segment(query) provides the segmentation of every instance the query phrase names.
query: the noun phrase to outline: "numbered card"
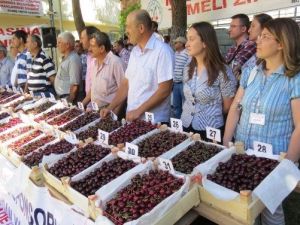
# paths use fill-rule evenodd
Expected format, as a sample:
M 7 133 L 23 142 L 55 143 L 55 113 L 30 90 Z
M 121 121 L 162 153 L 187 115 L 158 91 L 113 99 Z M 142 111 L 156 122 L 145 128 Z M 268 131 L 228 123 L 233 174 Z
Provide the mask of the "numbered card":
M 109 133 L 100 129 L 98 129 L 98 140 L 100 143 L 104 143 L 104 144 L 108 145 L 109 141 Z
M 6 85 L 6 90 L 9 91 L 10 91 L 10 89 L 9 85 Z
M 172 118 L 170 119 L 171 121 L 171 129 L 178 132 L 183 132 L 183 130 L 182 121 L 179 119 Z
M 154 113 L 149 112 L 145 112 L 145 121 L 150 122 L 153 124 L 155 123 L 154 114 Z
M 92 106 L 92 109 L 96 111 L 100 110 L 99 109 L 98 104 L 95 102 L 91 102 Z
M 128 154 L 138 156 L 138 146 L 130 143 L 126 142 L 125 148 L 125 152 Z
M 54 101 L 56 100 L 54 95 L 51 93 L 50 94 L 50 99 Z
M 111 118 L 116 121 L 118 120 L 118 116 L 112 111 L 111 112 Z
M 16 87 L 14 85 L 12 88 L 13 92 L 18 93 L 18 91 Z
M 22 88 L 20 87 L 19 89 L 21 94 L 24 94 L 24 92 Z
M 64 137 L 64 139 L 68 141 L 70 143 L 74 144 L 78 144 L 79 142 L 79 141 L 76 136 L 73 132 L 68 132 Z
M 83 102 L 78 102 L 77 104 L 79 109 L 84 111 L 84 107 L 82 103 Z
M 56 129 L 54 129 L 54 135 L 56 138 L 60 138 L 61 136 L 60 132 Z
M 174 173 L 174 168 L 172 163 L 171 160 L 160 158 L 159 159 L 159 164 L 161 169 L 169 171 L 173 173 Z
M 46 97 L 44 92 L 41 92 L 41 96 L 42 98 L 46 98 Z
M 49 127 L 45 121 L 43 121 L 39 123 L 42 129 L 44 130 L 48 130 L 49 128 Z
M 64 105 L 67 107 L 68 107 L 68 103 L 66 99 L 64 98 L 62 99 L 61 100 L 61 101 L 63 104 Z
M 76 134 L 72 132 L 69 133 L 69 134 L 71 138 L 71 139 L 76 140 L 77 140 Z
M 75 133 L 71 132 L 68 132 L 66 136 L 65 135 L 65 139 L 71 143 L 77 143 L 78 141 L 78 140 Z
M 206 127 L 206 135 L 207 139 L 209 139 L 214 141 L 221 142 L 221 131 L 218 129 L 210 127 Z
M 34 97 L 34 95 L 33 91 L 29 91 L 29 92 L 32 97 Z
M 258 155 L 263 155 L 268 156 L 268 155 L 272 156 L 273 155 L 273 151 L 272 146 L 273 145 L 261 142 L 255 141 L 253 143 L 254 152 Z

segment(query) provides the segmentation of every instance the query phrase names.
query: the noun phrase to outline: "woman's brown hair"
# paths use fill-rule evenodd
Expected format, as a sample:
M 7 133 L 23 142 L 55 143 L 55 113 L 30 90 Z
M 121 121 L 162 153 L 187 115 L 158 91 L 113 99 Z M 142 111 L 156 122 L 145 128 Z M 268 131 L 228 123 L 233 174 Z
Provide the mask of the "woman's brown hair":
M 295 75 L 300 72 L 300 30 L 298 24 L 293 20 L 289 18 L 276 18 L 266 23 L 263 27 L 269 31 L 282 46 L 283 61 L 285 69 L 285 75 L 289 77 L 293 77 Z M 263 59 L 263 65 L 265 65 L 265 61 Z
M 270 15 L 263 13 L 255 15 L 253 19 L 256 19 L 259 23 L 261 27 L 263 27 L 265 23 L 266 23 L 271 20 L 272 20 L 272 17 Z
M 210 86 L 214 83 L 218 76 L 221 71 L 224 75 L 225 79 L 229 78 L 228 77 L 226 72 L 225 61 L 220 52 L 218 43 L 216 33 L 213 27 L 210 23 L 206 22 L 198 22 L 200 23 L 195 23 L 190 26 L 190 29 L 194 28 L 201 39 L 201 41 L 205 43 L 206 46 L 204 56 L 204 64 L 206 68 L 208 75 L 208 85 Z M 191 63 L 189 65 L 189 69 L 188 71 L 189 79 L 191 79 L 197 66 L 197 64 L 196 60 L 193 56 Z

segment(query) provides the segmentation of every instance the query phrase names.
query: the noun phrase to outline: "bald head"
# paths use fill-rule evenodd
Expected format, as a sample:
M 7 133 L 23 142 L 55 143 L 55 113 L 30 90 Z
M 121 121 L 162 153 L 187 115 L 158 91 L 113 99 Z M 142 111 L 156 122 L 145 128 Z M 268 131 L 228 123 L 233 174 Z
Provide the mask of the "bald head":
M 152 35 L 152 31 L 151 26 L 152 25 L 151 20 L 149 13 L 145 10 L 137 10 L 132 12 L 127 16 L 126 21 L 126 34 L 128 37 L 129 43 L 133 44 L 134 45 L 139 44 L 137 45 L 143 46 L 151 36 Z
M 146 30 L 151 31 L 152 27 L 152 22 L 151 18 L 149 14 L 146 10 L 135 10 L 129 14 L 127 18 L 130 19 L 134 20 L 136 24 L 143 24 Z

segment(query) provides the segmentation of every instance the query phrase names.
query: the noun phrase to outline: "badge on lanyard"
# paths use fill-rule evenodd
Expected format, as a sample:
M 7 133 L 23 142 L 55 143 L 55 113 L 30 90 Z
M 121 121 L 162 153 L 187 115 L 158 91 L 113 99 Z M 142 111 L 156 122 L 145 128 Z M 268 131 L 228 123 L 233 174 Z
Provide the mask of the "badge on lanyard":
M 249 121 L 251 124 L 264 125 L 265 125 L 265 114 L 257 113 L 250 113 L 250 117 Z

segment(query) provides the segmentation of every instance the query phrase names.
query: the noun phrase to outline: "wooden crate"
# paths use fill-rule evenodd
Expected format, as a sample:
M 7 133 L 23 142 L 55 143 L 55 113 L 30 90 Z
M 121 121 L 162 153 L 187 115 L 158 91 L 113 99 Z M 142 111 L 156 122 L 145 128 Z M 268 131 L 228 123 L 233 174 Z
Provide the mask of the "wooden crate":
M 59 193 L 64 194 L 66 191 L 66 186 L 62 183 L 61 179 L 58 178 L 53 175 L 49 172 L 48 173 L 47 167 L 44 167 L 42 170 L 43 176 L 45 180 L 45 182 L 49 185 L 51 185 L 51 187 L 56 189 Z
M 11 162 L 14 166 L 19 167 L 22 162 L 22 157 L 17 154 L 17 153 L 10 149 L 5 148 L 1 153 L 6 159 Z M 38 166 L 35 166 L 31 168 L 31 171 L 30 178 L 35 184 L 39 186 L 42 185 L 44 180 L 42 171 L 41 170 Z
M 203 203 L 221 213 L 225 214 L 229 217 L 231 217 L 235 220 L 240 222 L 240 224 L 253 224 L 257 216 L 262 212 L 265 207 L 263 203 L 256 197 L 252 196 L 252 192 L 248 192 L 242 193 L 235 199 L 228 201 L 219 200 L 207 191 L 201 186 L 199 186 L 200 198 L 201 203 Z M 199 210 L 203 208 L 203 204 L 201 205 Z
M 170 225 L 174 224 L 181 218 L 191 209 L 197 206 L 200 202 L 198 187 L 197 184 L 190 189 L 191 190 L 166 213 L 164 217 L 154 223 L 156 225 Z
M 42 169 L 36 166 L 35 166 L 32 168 L 31 169 L 30 179 L 37 185 L 40 186 L 44 185 L 44 179 L 43 174 L 41 170 Z
M 6 148 L 1 151 L 1 153 L 2 155 L 15 166 L 18 167 L 20 166 L 22 162 L 21 157 L 11 150 Z M 31 170 L 30 176 L 29 178 L 38 186 L 39 186 L 43 185 L 44 179 L 43 174 L 41 170 L 38 166 L 35 166 L 29 169 Z
M 21 164 L 21 155 L 20 157 L 17 153 L 10 149 L 6 148 L 2 148 L 1 154 L 7 158 L 11 163 L 17 167 Z
M 85 215 L 89 215 L 89 217 L 95 220 L 97 216 L 101 214 L 101 210 L 100 209 L 95 207 L 95 200 L 97 200 L 93 198 L 89 198 L 83 195 L 74 189 L 69 184 L 70 180 L 68 177 L 64 177 L 60 179 L 59 179 L 50 173 L 44 168 L 43 170 L 43 174 L 45 181 L 47 187 L 52 187 L 48 190 L 52 190 L 54 194 L 53 189 L 54 189 L 69 202 L 77 206 L 82 210 Z

